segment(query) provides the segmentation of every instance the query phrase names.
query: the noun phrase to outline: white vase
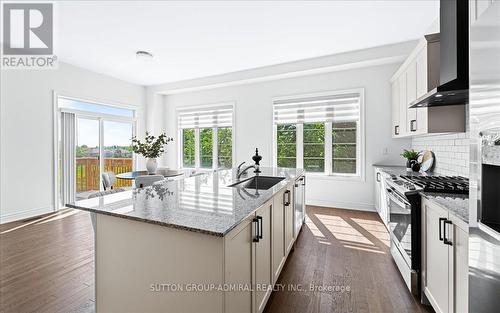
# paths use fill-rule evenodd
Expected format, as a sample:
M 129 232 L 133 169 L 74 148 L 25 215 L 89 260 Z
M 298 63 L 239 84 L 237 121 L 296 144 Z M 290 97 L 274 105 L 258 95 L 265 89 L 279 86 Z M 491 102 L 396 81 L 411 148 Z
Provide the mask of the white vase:
M 148 174 L 155 174 L 157 169 L 157 160 L 153 158 L 148 158 L 146 164 L 146 168 L 148 172 Z

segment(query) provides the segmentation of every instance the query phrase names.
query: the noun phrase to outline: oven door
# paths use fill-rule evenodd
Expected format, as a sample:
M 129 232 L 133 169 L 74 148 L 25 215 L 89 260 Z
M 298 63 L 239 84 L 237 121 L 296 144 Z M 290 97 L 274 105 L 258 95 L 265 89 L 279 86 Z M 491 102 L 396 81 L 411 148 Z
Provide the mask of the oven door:
M 411 254 L 412 256 L 412 230 L 411 205 L 406 198 L 397 192 L 391 186 L 385 190 L 387 190 L 387 198 L 389 214 L 389 228 L 391 240 L 391 245 L 393 244 L 398 250 L 407 266 L 412 270 Z

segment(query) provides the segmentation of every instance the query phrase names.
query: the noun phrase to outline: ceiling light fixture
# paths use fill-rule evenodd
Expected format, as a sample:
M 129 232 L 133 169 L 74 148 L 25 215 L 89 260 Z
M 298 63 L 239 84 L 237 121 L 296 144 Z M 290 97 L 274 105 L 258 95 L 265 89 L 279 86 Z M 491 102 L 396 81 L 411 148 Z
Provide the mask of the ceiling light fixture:
M 142 60 L 148 61 L 152 59 L 154 55 L 149 52 L 141 50 L 140 50 L 136 52 L 136 58 Z

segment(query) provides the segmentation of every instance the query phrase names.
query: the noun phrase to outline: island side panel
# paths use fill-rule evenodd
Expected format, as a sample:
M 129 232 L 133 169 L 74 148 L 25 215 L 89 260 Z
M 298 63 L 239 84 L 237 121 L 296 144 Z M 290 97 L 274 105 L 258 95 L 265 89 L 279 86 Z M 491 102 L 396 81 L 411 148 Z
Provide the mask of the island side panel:
M 210 292 L 187 292 L 187 284 L 223 284 L 223 259 L 224 243 L 223 238 L 190 231 L 176 229 L 153 224 L 97 214 L 96 229 L 96 312 L 166 312 L 223 312 L 223 293 L 214 291 Z M 155 284 L 177 284 L 184 287 L 184 291 L 155 291 L 164 288 Z

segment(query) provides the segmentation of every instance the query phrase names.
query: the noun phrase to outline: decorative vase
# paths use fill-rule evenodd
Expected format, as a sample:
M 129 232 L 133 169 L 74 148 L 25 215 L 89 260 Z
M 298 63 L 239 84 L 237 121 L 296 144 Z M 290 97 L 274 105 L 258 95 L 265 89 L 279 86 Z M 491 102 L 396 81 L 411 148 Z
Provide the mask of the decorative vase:
M 406 166 L 406 171 L 410 172 L 413 171 L 414 171 L 414 167 L 416 167 L 415 164 L 419 165 L 417 160 L 413 159 L 407 159 Z
M 154 158 L 148 158 L 146 164 L 146 168 L 148 172 L 148 174 L 155 174 L 157 169 L 157 160 Z

